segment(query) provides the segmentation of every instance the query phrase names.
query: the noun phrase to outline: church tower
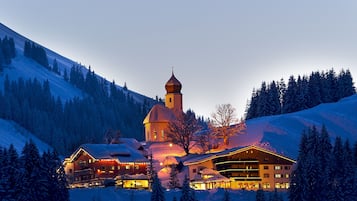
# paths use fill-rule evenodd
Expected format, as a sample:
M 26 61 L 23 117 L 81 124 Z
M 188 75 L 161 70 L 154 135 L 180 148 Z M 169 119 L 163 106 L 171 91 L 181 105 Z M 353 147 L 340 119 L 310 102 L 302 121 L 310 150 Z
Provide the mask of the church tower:
M 177 119 L 181 115 L 183 114 L 182 100 L 182 96 L 181 91 L 182 86 L 181 84 L 174 75 L 172 72 L 172 75 L 165 85 L 166 92 L 165 99 L 165 105 L 159 103 L 153 106 L 145 118 L 143 122 L 145 129 L 145 140 L 148 142 L 167 142 L 167 134 L 169 131 L 169 124 Z
M 173 111 L 176 117 L 177 116 L 181 115 L 183 113 L 182 100 L 182 95 L 181 91 L 182 85 L 179 80 L 175 77 L 173 71 L 171 77 L 167 82 L 165 86 L 166 91 L 165 100 L 165 106 Z

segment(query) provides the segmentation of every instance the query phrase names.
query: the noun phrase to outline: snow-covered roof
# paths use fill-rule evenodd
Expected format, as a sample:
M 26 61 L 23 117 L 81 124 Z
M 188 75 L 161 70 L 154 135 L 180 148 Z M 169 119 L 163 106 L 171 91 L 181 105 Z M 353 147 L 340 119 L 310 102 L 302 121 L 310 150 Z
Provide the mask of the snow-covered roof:
M 122 143 L 123 144 L 85 144 L 81 145 L 71 157 L 72 162 L 81 151 L 84 151 L 94 159 L 96 160 L 107 159 L 112 159 L 117 160 L 122 163 L 131 162 L 148 162 L 148 159 L 144 157 L 142 153 L 140 151 L 133 148 L 126 144 Z
M 144 124 L 156 122 L 169 122 L 175 120 L 176 118 L 173 112 L 173 111 L 161 104 L 158 104 L 154 105 L 145 118 L 143 122 Z
M 255 149 L 269 154 L 274 155 L 278 157 L 289 161 L 294 163 L 297 161 L 294 161 L 294 160 L 284 156 L 262 148 L 254 145 L 249 145 L 251 146 L 239 147 L 233 148 L 225 150 L 221 152 L 199 155 L 184 162 L 184 165 L 190 165 L 200 163 L 206 161 L 211 160 L 215 158 L 221 157 L 228 156 L 246 151 L 250 149 Z

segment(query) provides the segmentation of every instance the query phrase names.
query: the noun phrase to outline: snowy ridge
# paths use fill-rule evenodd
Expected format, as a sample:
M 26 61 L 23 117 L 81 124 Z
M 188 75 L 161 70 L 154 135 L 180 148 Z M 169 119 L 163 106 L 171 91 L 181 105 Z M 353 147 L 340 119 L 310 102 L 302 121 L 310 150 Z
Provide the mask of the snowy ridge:
M 298 147 L 301 134 L 305 128 L 315 125 L 319 131 L 324 124 L 329 132 L 332 141 L 336 136 L 340 136 L 344 139 L 349 139 L 351 144 L 357 141 L 357 94 L 343 99 L 336 103 L 327 103 L 319 105 L 313 108 L 293 113 L 281 115 L 271 116 L 248 120 L 246 123 L 247 129 L 240 134 L 231 138 L 230 143 L 231 143 L 230 147 L 253 145 L 258 145 L 296 159 L 298 152 Z

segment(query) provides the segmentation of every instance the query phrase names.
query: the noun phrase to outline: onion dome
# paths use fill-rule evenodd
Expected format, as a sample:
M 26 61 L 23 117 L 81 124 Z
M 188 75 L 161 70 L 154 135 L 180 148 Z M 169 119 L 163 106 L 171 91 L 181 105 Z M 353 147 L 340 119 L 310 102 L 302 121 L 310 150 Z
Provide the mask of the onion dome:
M 167 82 L 165 86 L 165 88 L 168 94 L 169 93 L 181 93 L 182 84 L 180 82 L 174 75 L 174 74 L 173 72 L 171 77 Z

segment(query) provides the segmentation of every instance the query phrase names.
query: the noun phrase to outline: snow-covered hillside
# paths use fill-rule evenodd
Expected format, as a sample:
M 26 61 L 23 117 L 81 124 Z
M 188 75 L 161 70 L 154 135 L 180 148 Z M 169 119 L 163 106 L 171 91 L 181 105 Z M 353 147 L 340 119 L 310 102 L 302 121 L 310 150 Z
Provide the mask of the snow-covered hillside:
M 41 82 L 47 80 L 50 82 L 51 91 L 55 97 L 58 96 L 65 100 L 75 97 L 83 97 L 83 92 L 79 90 L 64 80 L 63 77 L 56 74 L 46 69 L 42 66 L 36 62 L 31 59 L 25 57 L 23 53 L 24 51 L 24 43 L 31 40 L 17 33 L 1 23 L 0 24 L 0 38 L 4 38 L 6 36 L 11 37 L 14 39 L 16 51 L 16 58 L 12 60 L 11 65 L 7 68 L 5 68 L 3 73 L 0 74 L 0 86 L 3 85 L 3 81 L 5 77 L 5 75 L 9 75 L 10 80 L 15 80 L 19 77 L 22 77 L 26 80 L 30 78 L 35 78 Z M 55 58 L 56 59 L 61 76 L 66 68 L 68 74 L 73 65 L 77 66 L 81 66 L 84 75 L 88 70 L 86 67 L 63 56 L 58 54 L 46 47 L 44 47 L 46 52 L 49 64 L 52 65 Z M 144 99 L 148 99 L 148 97 L 129 90 L 125 92 L 129 93 L 136 101 L 142 103 Z M 122 89 L 122 87 L 117 85 L 117 87 Z M 98 78 L 103 79 L 99 75 Z M 0 90 L 2 90 L 1 86 Z
M 325 125 L 333 141 L 336 136 L 340 136 L 344 139 L 349 139 L 351 143 L 357 142 L 357 94 L 343 99 L 336 103 L 328 103 L 319 105 L 313 108 L 293 113 L 281 115 L 264 117 L 250 120 L 246 122 L 247 129 L 240 134 L 232 138 L 230 142 L 232 147 L 239 146 L 243 146 L 255 144 L 256 145 L 264 146 L 277 152 L 296 159 L 298 152 L 298 146 L 300 141 L 300 137 L 303 130 L 314 125 L 319 129 L 321 129 L 322 125 Z
M 41 153 L 48 150 L 52 150 L 52 148 L 48 145 L 40 140 L 32 134 L 14 122 L 1 119 L 0 120 L 0 147 L 4 147 L 8 148 L 12 143 L 19 154 L 22 150 L 26 142 L 27 142 L 31 139 L 36 145 L 40 152 Z

